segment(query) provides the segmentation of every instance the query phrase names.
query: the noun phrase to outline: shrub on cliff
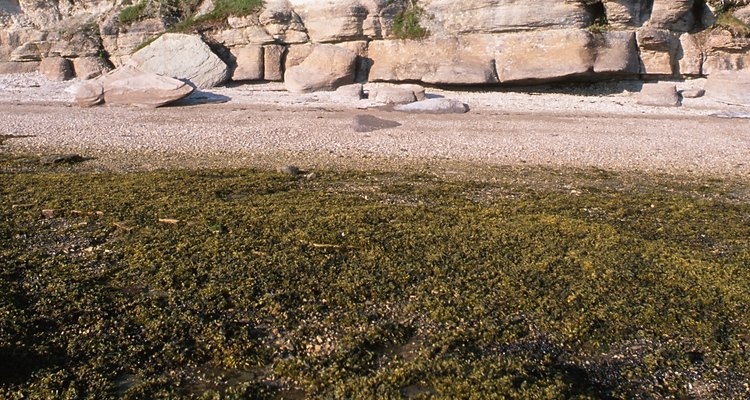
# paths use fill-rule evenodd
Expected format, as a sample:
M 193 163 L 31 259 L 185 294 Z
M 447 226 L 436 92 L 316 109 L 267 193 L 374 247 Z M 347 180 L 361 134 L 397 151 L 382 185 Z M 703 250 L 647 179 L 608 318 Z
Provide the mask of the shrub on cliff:
M 427 37 L 429 35 L 429 31 L 421 25 L 420 21 L 424 14 L 424 10 L 416 4 L 416 0 L 408 0 L 406 7 L 395 16 L 392 28 L 394 36 L 400 39 L 419 39 Z

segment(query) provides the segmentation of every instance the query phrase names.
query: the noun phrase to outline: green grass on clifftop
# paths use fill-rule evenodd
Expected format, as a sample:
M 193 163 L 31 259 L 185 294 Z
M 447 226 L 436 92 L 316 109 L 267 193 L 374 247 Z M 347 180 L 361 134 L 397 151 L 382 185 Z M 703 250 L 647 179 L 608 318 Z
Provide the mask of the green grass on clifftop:
M 5 159 L 0 166 L 0 398 L 401 398 L 745 398 L 750 377 L 750 210 L 748 186 L 714 181 L 675 183 L 648 176 L 622 176 L 605 172 L 490 170 L 488 182 L 449 181 L 426 175 L 320 171 L 308 178 L 251 170 L 166 171 L 122 174 L 73 172 L 61 167 L 31 167 L 31 160 Z

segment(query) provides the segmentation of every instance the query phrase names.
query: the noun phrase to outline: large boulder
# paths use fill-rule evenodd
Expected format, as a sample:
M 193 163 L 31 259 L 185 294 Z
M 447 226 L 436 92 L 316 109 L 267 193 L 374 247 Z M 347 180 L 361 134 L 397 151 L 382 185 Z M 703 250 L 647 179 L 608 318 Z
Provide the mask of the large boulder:
M 102 83 L 96 80 L 92 81 L 83 82 L 78 88 L 75 94 L 75 102 L 81 107 L 91 107 L 99 104 L 104 101 L 104 89 Z
M 73 68 L 70 61 L 61 57 L 48 57 L 41 60 L 39 67 L 39 72 L 46 76 L 48 79 L 56 81 L 65 81 L 73 78 Z
M 294 93 L 303 93 L 319 91 L 329 91 L 334 90 L 340 86 L 354 83 L 355 76 L 356 54 L 352 51 L 345 48 L 333 45 L 321 45 L 315 47 L 312 52 L 302 63 L 287 70 L 284 76 L 284 84 L 287 90 Z
M 744 70 L 742 71 L 721 71 L 711 74 L 708 78 L 705 86 L 706 96 L 717 101 L 729 104 L 737 105 L 750 106 L 750 71 Z
M 141 70 L 131 65 L 124 65 L 96 79 L 96 82 L 102 85 L 104 102 L 108 104 L 118 104 L 133 105 L 143 107 L 159 107 L 179 100 L 189 95 L 194 90 L 191 86 L 179 80 Z M 85 90 L 89 91 L 90 86 L 81 85 Z
M 210 88 L 224 83 L 228 78 L 228 67 L 209 47 L 199 36 L 193 35 L 168 33 L 163 35 L 147 46 L 133 54 L 128 63 L 145 71 L 188 81 L 199 88 Z
M 677 107 L 681 105 L 681 101 L 680 96 L 674 84 L 662 83 L 650 83 L 648 84 L 644 84 L 640 92 L 636 95 L 637 103 L 641 105 L 664 107 Z
M 110 70 L 109 65 L 99 57 L 79 57 L 73 60 L 73 66 L 76 78 L 83 80 L 92 79 L 97 77 Z

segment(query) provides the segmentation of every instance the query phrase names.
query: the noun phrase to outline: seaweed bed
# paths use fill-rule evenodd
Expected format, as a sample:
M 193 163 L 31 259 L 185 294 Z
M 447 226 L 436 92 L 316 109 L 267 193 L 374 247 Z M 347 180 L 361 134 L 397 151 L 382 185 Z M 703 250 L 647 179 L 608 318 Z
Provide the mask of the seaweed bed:
M 750 395 L 750 192 L 742 182 L 705 179 L 675 181 L 667 177 L 590 171 L 487 169 L 486 179 L 452 180 L 428 174 L 338 171 L 295 174 L 250 170 L 183 170 L 123 173 L 84 171 L 65 165 L 42 165 L 24 157 L 0 158 L 0 397 L 5 398 L 708 398 L 742 398 Z

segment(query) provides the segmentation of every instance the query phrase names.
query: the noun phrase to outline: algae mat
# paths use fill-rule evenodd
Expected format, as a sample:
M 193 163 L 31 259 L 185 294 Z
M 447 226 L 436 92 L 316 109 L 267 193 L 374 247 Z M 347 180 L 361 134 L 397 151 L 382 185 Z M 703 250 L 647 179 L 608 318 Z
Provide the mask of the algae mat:
M 618 175 L 599 171 L 497 170 L 483 181 L 452 181 L 429 175 L 327 171 L 294 175 L 248 170 L 187 170 L 120 174 L 81 172 L 62 166 L 34 166 L 20 159 L 5 159 L 0 170 L 2 201 L 0 217 L 0 398 L 705 398 L 739 398 L 748 396 L 750 333 L 750 210 L 747 187 L 737 182 L 708 181 L 674 183 L 663 177 Z

